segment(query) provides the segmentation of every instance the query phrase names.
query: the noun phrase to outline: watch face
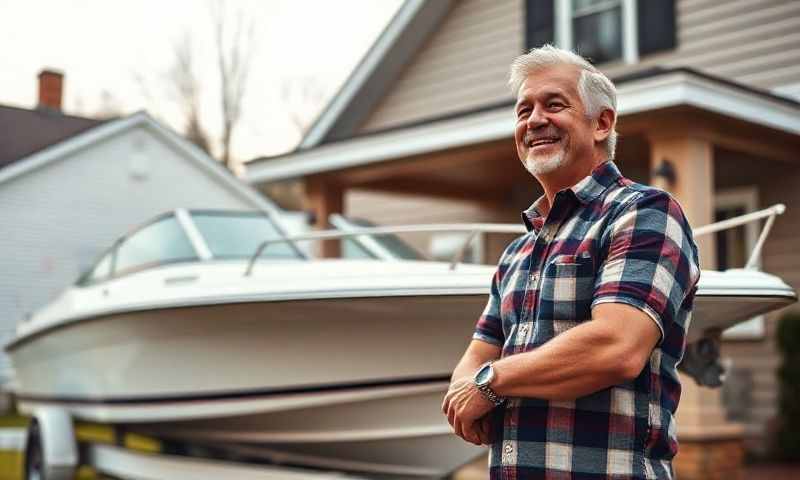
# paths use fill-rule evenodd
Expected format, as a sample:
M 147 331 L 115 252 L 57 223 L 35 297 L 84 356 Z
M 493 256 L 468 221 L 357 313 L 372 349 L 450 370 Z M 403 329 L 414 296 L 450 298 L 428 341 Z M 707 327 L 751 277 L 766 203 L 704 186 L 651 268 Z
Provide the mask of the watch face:
M 475 379 L 476 384 L 481 385 L 486 385 L 490 381 L 491 377 L 491 365 L 487 364 L 482 367 L 476 374 Z

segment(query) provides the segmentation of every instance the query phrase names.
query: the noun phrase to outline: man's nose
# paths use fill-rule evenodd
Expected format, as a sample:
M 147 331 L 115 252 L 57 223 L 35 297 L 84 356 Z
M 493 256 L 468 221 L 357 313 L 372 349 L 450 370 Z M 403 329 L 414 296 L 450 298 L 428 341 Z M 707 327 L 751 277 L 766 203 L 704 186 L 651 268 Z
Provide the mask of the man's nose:
M 535 129 L 544 126 L 548 124 L 549 120 L 542 109 L 537 106 L 531 112 L 527 120 L 528 128 Z

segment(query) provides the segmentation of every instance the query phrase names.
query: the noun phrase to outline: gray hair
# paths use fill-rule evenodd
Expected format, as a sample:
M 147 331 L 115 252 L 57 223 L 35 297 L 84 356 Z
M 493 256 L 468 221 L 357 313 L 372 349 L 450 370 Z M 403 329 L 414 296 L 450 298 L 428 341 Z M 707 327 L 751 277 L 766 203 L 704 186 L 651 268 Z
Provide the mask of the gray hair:
M 558 48 L 545 43 L 542 47 L 532 49 L 527 53 L 516 57 L 511 64 L 510 75 L 508 83 L 514 95 L 518 95 L 519 90 L 526 79 L 530 74 L 547 67 L 557 65 L 575 65 L 581 70 L 577 87 L 580 98 L 585 107 L 587 116 L 594 119 L 604 110 L 608 109 L 613 111 L 616 118 L 616 89 L 612 82 L 607 77 L 584 58 L 571 51 Z M 611 132 L 604 142 L 605 151 L 609 160 L 614 160 L 618 133 L 614 125 Z

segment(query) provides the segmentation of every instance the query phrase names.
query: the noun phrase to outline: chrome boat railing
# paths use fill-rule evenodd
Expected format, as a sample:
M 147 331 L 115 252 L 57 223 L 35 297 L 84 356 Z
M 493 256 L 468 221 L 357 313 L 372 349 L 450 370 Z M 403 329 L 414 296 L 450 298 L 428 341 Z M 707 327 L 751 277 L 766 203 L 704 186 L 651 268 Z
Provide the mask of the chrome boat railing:
M 269 245 L 280 243 L 291 243 L 297 248 L 296 242 L 305 241 L 334 240 L 369 235 L 380 235 L 410 233 L 466 233 L 467 237 L 451 259 L 450 270 L 454 269 L 463 258 L 473 239 L 480 233 L 492 233 L 521 234 L 526 232 L 525 227 L 519 224 L 465 223 L 454 223 L 452 224 L 431 224 L 387 226 L 355 228 L 347 231 L 335 230 L 325 230 L 265 240 L 259 244 L 248 262 L 244 276 L 250 276 L 258 258 Z M 699 227 L 693 230 L 694 238 L 741 226 L 765 218 L 767 220 L 745 266 L 750 269 L 755 268 L 761 251 L 777 215 L 783 214 L 786 208 L 784 204 L 777 204 L 768 208 Z

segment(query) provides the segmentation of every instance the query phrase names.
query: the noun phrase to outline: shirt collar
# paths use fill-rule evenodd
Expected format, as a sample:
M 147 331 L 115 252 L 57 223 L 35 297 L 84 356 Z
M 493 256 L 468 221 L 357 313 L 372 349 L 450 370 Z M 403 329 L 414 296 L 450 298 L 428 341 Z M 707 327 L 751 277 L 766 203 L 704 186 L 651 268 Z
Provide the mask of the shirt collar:
M 618 182 L 621 177 L 621 173 L 613 161 L 607 161 L 594 168 L 591 174 L 587 176 L 571 187 L 569 188 L 578 200 L 585 205 L 598 197 L 610 187 Z M 529 208 L 522 212 L 522 219 L 528 231 L 534 230 L 538 231 L 544 223 L 544 217 L 543 213 L 545 210 L 549 211 L 548 199 L 542 194 Z

